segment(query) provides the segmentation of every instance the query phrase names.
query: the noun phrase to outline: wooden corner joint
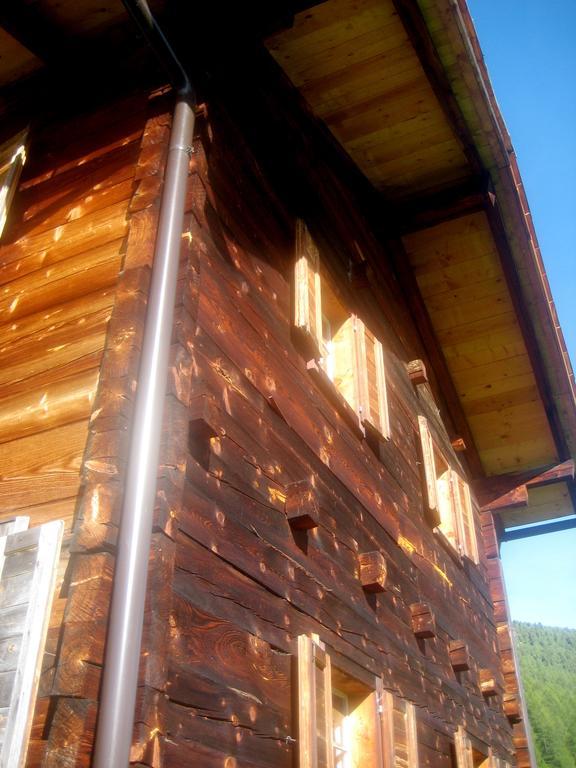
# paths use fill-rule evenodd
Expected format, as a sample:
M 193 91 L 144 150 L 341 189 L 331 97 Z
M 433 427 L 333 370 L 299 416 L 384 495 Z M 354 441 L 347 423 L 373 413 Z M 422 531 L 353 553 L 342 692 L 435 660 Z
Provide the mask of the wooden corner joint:
M 471 664 L 467 644 L 461 640 L 453 640 L 449 642 L 448 649 L 450 662 L 452 667 L 455 672 L 460 672 L 469 671 Z
M 436 636 L 436 627 L 434 614 L 428 605 L 424 603 L 415 603 L 410 605 L 412 630 L 415 636 L 420 639 L 430 639 Z
M 320 505 L 316 489 L 309 480 L 303 480 L 287 485 L 286 490 L 285 512 L 288 522 L 293 529 L 300 530 L 309 530 L 318 526 L 320 517 Z
M 380 551 L 372 551 L 359 554 L 360 580 L 363 590 L 369 593 L 376 593 L 385 591 L 385 587 L 387 575 L 387 566 L 385 558 Z
M 425 363 L 420 359 L 416 359 L 407 363 L 406 367 L 409 379 L 414 386 L 421 384 L 429 383 Z

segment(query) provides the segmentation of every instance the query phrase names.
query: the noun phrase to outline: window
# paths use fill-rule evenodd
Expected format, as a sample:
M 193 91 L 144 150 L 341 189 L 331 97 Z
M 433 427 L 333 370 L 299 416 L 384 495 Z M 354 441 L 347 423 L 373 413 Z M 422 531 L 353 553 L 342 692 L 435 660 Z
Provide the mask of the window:
M 334 667 L 322 644 L 316 639 L 301 635 L 298 639 L 298 680 L 299 726 L 298 730 L 299 768 L 381 768 L 380 731 L 376 691 Z
M 510 763 L 505 760 L 505 759 L 498 757 L 492 753 L 490 757 L 489 768 L 510 768 Z
M 384 440 L 390 437 L 383 349 L 381 343 L 359 317 L 349 312 L 321 272 L 320 254 L 304 223 L 299 221 L 297 226 L 295 271 L 294 278 L 294 330 L 303 352 L 317 362 L 322 377 L 332 384 L 350 407 L 361 424 L 376 431 Z
M 18 517 L 8 521 L 0 522 L 0 593 L 2 597 L 0 608 L 0 638 L 3 642 L 3 654 L 2 709 L 0 737 L 0 765 L 20 766 L 24 764 L 39 680 L 44 647 L 54 590 L 64 523 L 56 520 L 28 530 L 28 517 Z
M 418 754 L 415 707 L 411 703 L 385 690 L 382 694 L 382 710 L 384 757 L 384 768 L 418 768 Z
M 10 207 L 19 179 L 22 168 L 26 158 L 26 152 L 25 145 L 27 130 L 21 132 L 11 139 L 0 146 L 0 237 L 1 237 L 7 218 L 8 211 Z
M 427 420 L 424 416 L 419 416 L 420 438 L 426 485 L 426 493 L 430 520 L 460 554 L 465 555 L 475 562 L 479 562 L 471 496 L 469 487 L 459 474 L 452 469 L 432 438 Z
M 470 736 L 461 725 L 455 735 L 455 747 L 457 768 L 493 768 L 493 758 L 489 757 L 488 752 L 488 747 L 478 740 Z

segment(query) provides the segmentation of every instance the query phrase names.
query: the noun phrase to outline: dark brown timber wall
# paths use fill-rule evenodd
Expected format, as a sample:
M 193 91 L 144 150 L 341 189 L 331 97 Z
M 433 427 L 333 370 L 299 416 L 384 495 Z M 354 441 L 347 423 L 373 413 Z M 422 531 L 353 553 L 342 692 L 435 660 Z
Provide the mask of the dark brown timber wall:
M 151 560 L 150 606 L 147 615 L 145 659 L 133 754 L 134 763 L 152 766 L 292 766 L 296 726 L 292 675 L 298 634 L 316 632 L 326 644 L 336 666 L 362 681 L 381 674 L 385 687 L 416 703 L 420 765 L 450 768 L 450 743 L 458 724 L 503 755 L 512 753 L 511 730 L 500 700 L 488 705 L 478 688 L 477 667 L 492 669 L 503 684 L 484 553 L 479 566 L 460 562 L 425 522 L 417 438 L 417 414 L 426 414 L 444 451 L 458 464 L 428 385 L 411 386 L 404 364 L 421 354 L 418 337 L 394 282 L 354 289 L 342 253 L 358 251 L 386 271 L 383 253 L 355 209 L 355 201 L 332 168 L 318 164 L 312 182 L 321 208 L 304 210 L 306 220 L 322 248 L 322 257 L 345 302 L 377 330 L 385 346 L 392 437 L 377 454 L 351 429 L 342 414 L 315 385 L 290 335 L 290 286 L 293 266 L 295 218 L 269 185 L 235 121 L 216 98 L 209 105 L 194 157 L 189 199 L 189 260 L 183 271 L 170 379 L 158 508 L 170 511 L 159 522 Z M 288 485 L 313 478 L 321 501 L 320 524 L 304 543 L 290 529 L 283 510 Z M 379 549 L 388 563 L 387 592 L 367 599 L 358 579 L 358 553 Z M 412 634 L 409 605 L 427 601 L 437 615 L 437 636 L 422 648 Z M 465 640 L 474 666 L 457 679 L 448 657 L 448 642 Z M 342 239 L 340 253 L 330 249 L 331 229 Z

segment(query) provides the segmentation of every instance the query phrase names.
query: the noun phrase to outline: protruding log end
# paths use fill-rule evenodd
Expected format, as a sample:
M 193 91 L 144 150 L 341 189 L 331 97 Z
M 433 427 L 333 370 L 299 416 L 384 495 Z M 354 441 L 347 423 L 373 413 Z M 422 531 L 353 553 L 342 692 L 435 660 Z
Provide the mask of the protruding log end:
M 384 592 L 387 575 L 387 567 L 385 559 L 381 552 L 377 551 L 362 553 L 359 555 L 360 575 L 360 581 L 365 592 L 372 593 Z
M 489 698 L 497 696 L 499 693 L 499 686 L 493 671 L 487 668 L 481 668 L 479 671 L 479 683 L 481 692 L 484 697 Z
M 436 636 L 436 631 L 435 618 L 429 606 L 424 603 L 415 603 L 410 606 L 412 629 L 415 636 L 420 639 L 430 639 Z
M 505 714 L 511 724 L 515 724 L 522 721 L 522 710 L 520 704 L 519 697 L 515 694 L 509 694 L 504 697 L 503 706 Z
M 466 444 L 463 438 L 459 437 L 456 437 L 451 440 L 452 449 L 456 452 L 463 452 L 467 450 Z
M 316 490 L 309 480 L 302 480 L 287 486 L 286 493 L 285 510 L 288 522 L 293 529 L 300 530 L 311 530 L 319 525 L 320 507 Z
M 429 383 L 426 369 L 424 362 L 418 358 L 407 363 L 406 367 L 409 379 L 414 386 L 421 384 Z
M 462 672 L 470 670 L 470 662 L 468 648 L 465 642 L 461 640 L 454 640 L 449 642 L 449 656 L 451 665 L 455 672 Z

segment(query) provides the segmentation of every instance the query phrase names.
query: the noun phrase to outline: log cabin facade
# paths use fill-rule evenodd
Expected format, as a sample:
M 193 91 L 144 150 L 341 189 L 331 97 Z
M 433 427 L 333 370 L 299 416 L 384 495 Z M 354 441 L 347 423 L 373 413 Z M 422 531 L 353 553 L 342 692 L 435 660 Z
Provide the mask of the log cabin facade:
M 574 379 L 552 303 L 518 170 L 463 0 L 333 0 L 187 9 L 167 0 L 152 6 L 199 97 L 178 240 L 179 262 L 156 476 L 143 627 L 129 759 L 131 765 L 284 768 L 462 768 L 534 766 L 509 622 L 498 544 L 527 524 L 572 526 L 576 421 Z M 1 147 L 0 332 L 0 461 L 2 566 L 0 588 L 0 766 L 92 766 L 102 717 L 102 682 L 125 493 L 153 264 L 172 121 L 173 93 L 120 4 L 38 2 L 0 10 Z

